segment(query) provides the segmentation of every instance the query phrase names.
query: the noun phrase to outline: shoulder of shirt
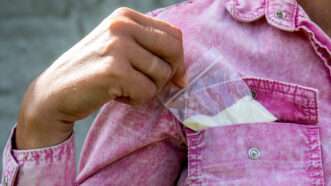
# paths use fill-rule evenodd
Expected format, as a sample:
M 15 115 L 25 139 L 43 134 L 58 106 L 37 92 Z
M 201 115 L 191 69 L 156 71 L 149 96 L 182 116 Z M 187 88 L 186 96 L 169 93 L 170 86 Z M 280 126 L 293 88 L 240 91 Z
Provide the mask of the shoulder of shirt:
M 185 15 L 190 16 L 190 11 L 186 11 L 189 9 L 194 10 L 206 8 L 207 5 L 212 4 L 216 4 L 221 7 L 220 11 L 223 9 L 231 15 L 236 21 L 250 23 L 248 22 L 253 22 L 262 18 L 265 17 L 267 22 L 271 25 L 276 27 L 282 30 L 289 31 L 295 31 L 296 27 L 296 20 L 298 13 L 299 6 L 296 0 L 235 0 L 189 0 L 152 11 L 147 14 L 156 17 L 162 17 L 169 13 L 178 12 L 185 11 Z

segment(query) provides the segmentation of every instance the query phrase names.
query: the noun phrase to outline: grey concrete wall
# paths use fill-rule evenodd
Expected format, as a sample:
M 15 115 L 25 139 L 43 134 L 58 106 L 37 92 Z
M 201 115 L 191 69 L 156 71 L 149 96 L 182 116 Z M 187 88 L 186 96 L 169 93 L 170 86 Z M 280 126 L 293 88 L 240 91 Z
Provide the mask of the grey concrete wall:
M 32 80 L 56 59 L 60 55 L 78 41 L 101 21 L 105 17 L 118 7 L 127 6 L 144 12 L 180 1 L 181 0 L 0 0 L 0 151 L 2 152 L 10 130 L 15 122 L 20 104 L 21 98 L 30 81 Z M 92 116 L 76 124 L 76 134 L 77 148 L 79 153 L 86 134 L 92 121 L 94 116 Z M 0 162 L 0 173 L 2 167 Z

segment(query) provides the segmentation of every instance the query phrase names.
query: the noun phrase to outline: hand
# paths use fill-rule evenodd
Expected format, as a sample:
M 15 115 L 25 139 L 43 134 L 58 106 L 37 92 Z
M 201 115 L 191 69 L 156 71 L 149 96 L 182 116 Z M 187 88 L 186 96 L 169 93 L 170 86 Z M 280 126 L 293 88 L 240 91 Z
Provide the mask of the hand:
M 122 100 L 129 104 L 141 104 L 151 99 L 170 81 L 179 86 L 184 86 L 184 71 L 182 37 L 181 31 L 176 27 L 162 21 L 144 15 L 127 8 L 120 8 L 107 18 L 81 41 L 59 58 L 35 80 L 31 84 L 26 92 L 22 103 L 16 131 L 16 144 L 18 149 L 38 148 L 57 144 L 63 141 L 71 135 L 74 122 L 84 118 L 112 99 Z

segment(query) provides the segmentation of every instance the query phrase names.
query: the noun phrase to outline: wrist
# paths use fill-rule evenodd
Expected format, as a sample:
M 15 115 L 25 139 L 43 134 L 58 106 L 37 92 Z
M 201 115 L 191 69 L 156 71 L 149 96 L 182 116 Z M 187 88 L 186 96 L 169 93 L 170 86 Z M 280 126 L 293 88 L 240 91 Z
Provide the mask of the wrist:
M 15 134 L 15 143 L 16 149 L 32 149 L 48 147 L 53 146 L 59 144 L 63 142 L 71 136 L 73 131 L 73 125 L 58 123 L 49 122 L 47 123 L 36 123 L 25 121 L 18 121 Z M 57 127 L 60 125 L 66 125 L 66 127 Z
M 28 108 L 25 103 L 28 102 L 23 101 L 22 107 L 18 118 L 15 136 L 16 148 L 19 149 L 31 149 L 47 147 L 59 144 L 66 140 L 69 136 L 70 137 L 73 131 L 73 123 L 69 123 L 55 118 L 58 118 L 55 113 L 49 112 L 45 107 L 43 111 L 37 110 L 38 106 L 31 103 Z

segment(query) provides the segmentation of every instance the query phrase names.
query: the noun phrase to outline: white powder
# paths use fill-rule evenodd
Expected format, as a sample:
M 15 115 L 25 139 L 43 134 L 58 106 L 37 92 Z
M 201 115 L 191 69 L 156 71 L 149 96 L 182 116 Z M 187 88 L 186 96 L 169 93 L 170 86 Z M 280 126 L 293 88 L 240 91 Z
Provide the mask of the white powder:
M 275 121 L 277 118 L 271 113 L 262 105 L 250 96 L 246 96 L 236 102 L 236 103 L 217 114 L 213 116 L 201 115 L 195 115 L 188 118 L 183 122 L 185 126 L 193 130 L 198 131 L 206 128 L 223 126 L 237 124 L 247 124 L 251 123 L 270 122 Z

